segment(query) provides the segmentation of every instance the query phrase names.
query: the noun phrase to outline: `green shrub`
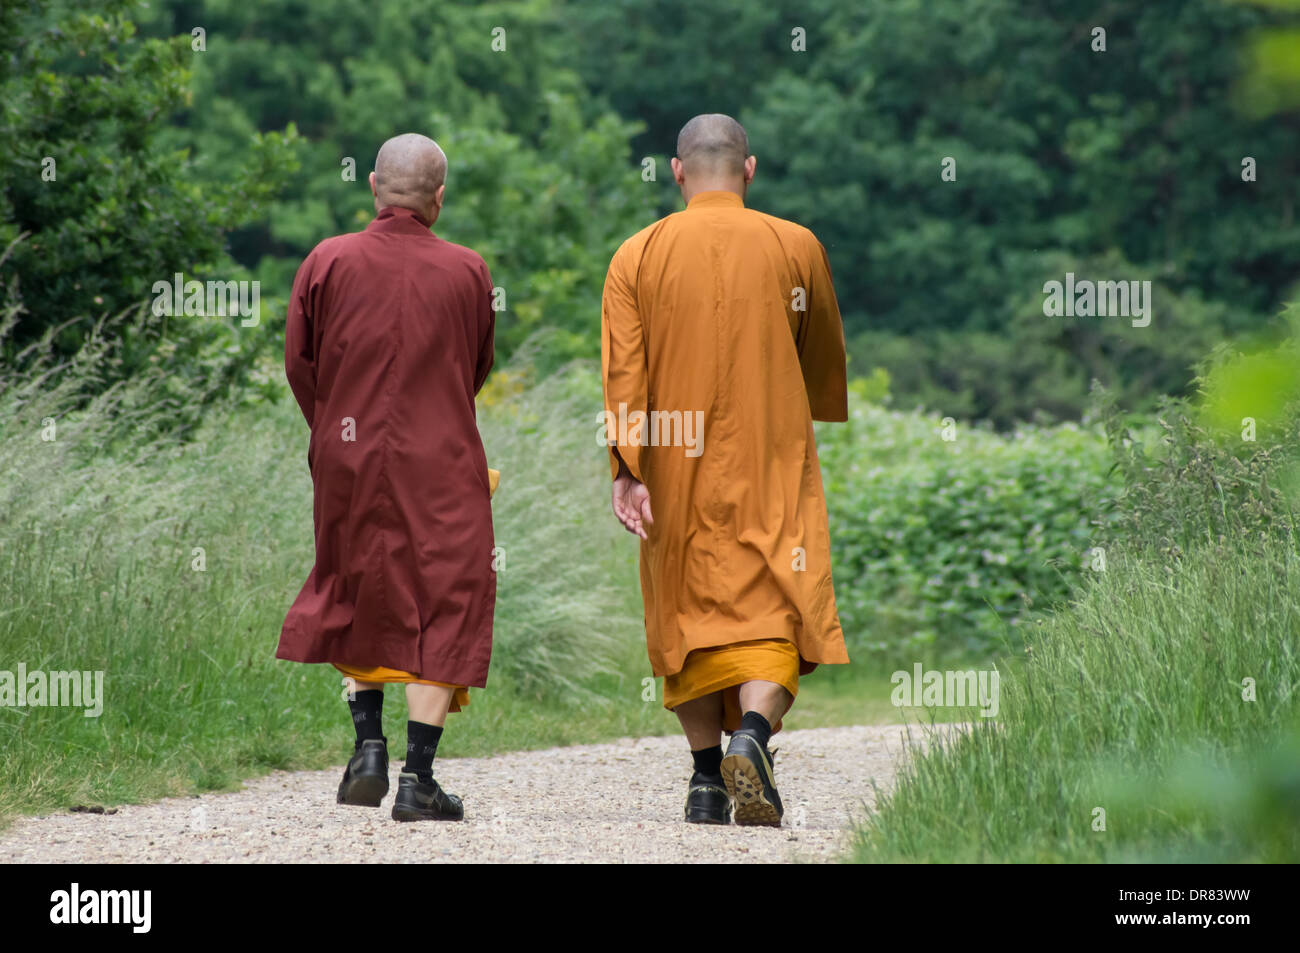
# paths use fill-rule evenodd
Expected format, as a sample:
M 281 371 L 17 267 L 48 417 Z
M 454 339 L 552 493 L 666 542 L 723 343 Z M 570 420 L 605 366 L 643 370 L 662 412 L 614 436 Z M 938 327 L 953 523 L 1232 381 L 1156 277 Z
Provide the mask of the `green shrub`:
M 854 398 L 848 423 L 819 425 L 818 441 L 829 512 L 837 603 L 850 647 L 893 662 L 899 659 L 988 656 L 1019 625 L 1068 596 L 1097 537 L 1089 515 L 1113 488 L 1107 476 L 1106 446 L 1100 434 L 1071 423 L 1051 428 L 1027 426 L 1005 436 L 953 423 L 955 440 L 944 440 L 945 422 L 936 416 L 890 410 Z
M 1109 394 L 1100 393 L 1100 413 L 1124 488 L 1114 501 L 1115 518 L 1111 523 L 1111 537 L 1131 549 L 1149 548 L 1159 558 L 1176 558 L 1196 544 L 1217 544 L 1230 537 L 1268 538 L 1292 534 L 1300 500 L 1300 334 L 1268 346 L 1245 351 L 1224 346 L 1203 363 L 1196 379 L 1196 400 L 1162 399 L 1153 422 L 1134 426 L 1118 410 Z
M 72 356 L 105 315 L 131 316 L 116 328 L 125 337 L 112 365 L 99 368 L 98 382 L 109 382 L 145 372 L 159 338 L 168 339 L 172 368 L 189 379 L 171 391 L 186 412 L 195 407 L 194 392 L 226 393 L 226 386 L 240 380 L 263 337 L 234 330 L 230 318 L 179 318 L 168 322 L 135 309 L 153 299 L 153 285 L 180 272 L 187 278 L 233 280 L 249 278 L 225 253 L 226 232 L 256 219 L 295 169 L 296 132 L 249 132 L 241 138 L 238 159 L 224 166 L 220 180 L 200 187 L 189 152 L 163 143 L 169 117 L 187 109 L 193 58 L 189 37 L 140 38 L 133 19 L 139 5 L 117 0 L 90 3 L 4 4 L 0 9 L 0 132 L 6 155 L 0 167 L 0 283 L 22 306 L 11 335 L 0 343 L 6 358 L 53 327 L 52 346 L 64 357 Z

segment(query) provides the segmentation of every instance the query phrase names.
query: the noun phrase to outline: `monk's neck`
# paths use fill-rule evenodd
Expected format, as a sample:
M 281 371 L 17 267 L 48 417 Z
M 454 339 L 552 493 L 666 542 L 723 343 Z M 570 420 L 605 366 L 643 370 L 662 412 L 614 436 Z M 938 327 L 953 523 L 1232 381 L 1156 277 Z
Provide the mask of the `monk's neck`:
M 731 183 L 712 183 L 705 185 L 701 185 L 697 187 L 683 186 L 681 190 L 684 202 L 689 205 L 692 199 L 700 194 L 726 192 L 736 195 L 743 204 L 747 187 L 743 184 L 738 185 Z

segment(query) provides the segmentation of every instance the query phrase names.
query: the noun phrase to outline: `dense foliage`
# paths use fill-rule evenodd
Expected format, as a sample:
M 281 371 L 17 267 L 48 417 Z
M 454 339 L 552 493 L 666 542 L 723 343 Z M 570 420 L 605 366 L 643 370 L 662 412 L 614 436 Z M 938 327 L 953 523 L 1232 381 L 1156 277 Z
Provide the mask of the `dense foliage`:
M 66 357 L 104 333 L 118 341 L 113 364 L 82 380 L 83 387 L 105 387 L 125 377 L 164 369 L 173 423 L 193 424 L 210 401 L 244 381 L 257 354 L 273 346 L 265 324 L 242 327 L 234 318 L 156 314 L 150 307 L 158 281 L 248 278 L 224 252 L 225 232 L 266 213 L 266 203 L 292 169 L 291 134 L 250 132 L 242 139 L 238 162 L 230 164 L 219 182 L 199 185 L 187 148 L 164 144 L 169 118 L 189 105 L 190 38 L 141 39 L 132 18 L 139 4 L 107 0 L 86 11 L 46 3 L 6 3 L 0 10 L 0 136 L 5 154 L 0 169 L 0 276 L 10 333 L 0 335 L 0 346 L 9 357 L 44 337 L 44 347 Z
M 855 856 L 868 861 L 1123 862 L 1295 862 L 1299 857 L 1296 757 L 1300 749 L 1300 708 L 1294 686 L 1300 678 L 1300 441 L 1300 385 L 1296 382 L 1299 337 L 1258 348 L 1220 353 L 1202 369 L 1196 401 L 1167 401 L 1155 426 L 1136 426 L 1108 406 L 1104 419 L 1122 484 L 1108 527 L 1106 570 L 1092 574 L 1070 606 L 1029 627 L 1023 659 L 999 662 L 1001 693 L 999 717 L 932 740 L 938 751 L 913 763 L 880 813 L 861 831 Z M 1280 383 L 1269 370 L 1286 367 L 1290 376 Z
M 750 197 L 759 208 L 810 225 L 827 245 L 859 372 L 883 361 L 893 375 L 896 394 L 958 416 L 990 416 L 1001 426 L 1036 415 L 1079 416 L 1095 375 L 1131 404 L 1185 388 L 1204 340 L 1242 329 L 1271 315 L 1296 279 L 1298 118 L 1236 108 L 1278 95 L 1264 82 L 1239 83 L 1243 68 L 1263 62 L 1294 91 L 1294 46 L 1260 47 L 1257 27 L 1292 21 L 1284 3 L 1251 4 L 1205 0 L 1096 4 L 1065 0 L 920 0 L 696 3 L 670 0 L 650 12 L 634 1 L 567 0 L 582 73 L 622 114 L 648 123 L 637 151 L 670 155 L 681 118 L 705 110 L 734 111 L 746 125 L 760 166 Z M 1042 284 L 1069 271 L 1094 279 L 1152 280 L 1157 295 L 1151 327 L 1135 328 L 1119 318 L 1045 319 Z M 806 30 L 806 52 L 791 50 L 794 29 Z M 955 160 L 955 181 L 940 179 L 945 157 Z M 1242 181 L 1244 158 L 1256 162 L 1256 181 Z M 1096 27 L 1106 29 L 1106 51 L 1093 51 Z
M 169 138 L 196 150 L 200 182 L 218 184 L 243 157 L 249 135 L 293 124 L 304 136 L 294 152 L 302 170 L 267 215 L 231 235 L 230 250 L 272 286 L 286 289 L 301 258 L 324 237 L 364 227 L 375 211 L 366 179 L 381 143 L 399 132 L 420 131 L 438 140 L 449 157 L 446 199 L 436 232 L 482 253 L 506 299 L 498 328 L 498 345 L 505 357 L 540 327 L 556 328 L 545 361 L 596 353 L 599 298 L 610 254 L 621 240 L 654 219 L 652 193 L 632 163 L 628 142 L 637 127 L 609 112 L 595 110 L 553 25 L 550 4 L 515 0 L 490 6 L 434 0 L 378 5 L 339 0 L 303 4 L 286 0 L 251 4 L 238 0 L 210 0 L 204 3 L 164 2 L 146 19 L 146 29 L 163 36 L 204 28 L 207 50 L 194 54 L 194 108 Z M 493 30 L 500 26 L 503 49 L 493 50 Z
M 1101 433 L 1072 424 L 1046 428 L 1027 426 L 1006 437 L 927 415 L 896 411 L 855 399 L 848 424 L 819 425 L 819 449 L 830 514 L 837 602 L 848 642 L 863 662 L 990 657 L 1019 646 L 1019 626 L 1065 600 L 1090 566 L 1100 529 L 1091 522 L 1114 489 L 1107 475 L 1110 462 Z
M 595 354 L 599 295 L 607 260 L 620 240 L 681 203 L 667 166 L 679 125 L 698 111 L 727 110 L 745 121 L 760 165 L 750 204 L 813 227 L 830 252 L 856 374 L 888 367 L 898 399 L 1007 429 L 1022 420 L 1080 417 L 1095 377 L 1129 407 L 1188 390 L 1192 365 L 1217 339 L 1269 321 L 1295 277 L 1297 119 L 1276 107 L 1288 87 L 1266 24 L 1289 24 L 1286 4 L 1169 0 L 1094 8 L 1060 0 L 891 1 L 871 4 L 568 0 L 385 3 L 212 0 L 6 3 L 0 22 L 4 138 L 15 150 L 0 176 L 0 243 L 26 233 L 3 266 L 27 307 L 18 341 L 68 319 L 82 319 L 61 341 L 70 349 L 90 318 L 144 301 L 151 282 L 176 272 L 259 277 L 272 315 L 303 255 L 322 237 L 363 226 L 373 211 L 365 179 L 379 144 L 394 131 L 420 129 L 443 142 L 452 161 L 441 234 L 481 250 L 506 294 L 500 337 L 507 354 L 540 328 L 552 328 L 543 365 Z M 1134 328 L 1125 318 L 1046 318 L 1042 285 L 1070 272 L 1095 280 L 1152 281 L 1152 325 Z M 165 333 L 180 350 L 167 359 L 181 375 L 222 377 L 218 355 L 267 346 L 258 335 L 220 336 L 214 327 L 164 327 L 142 315 L 126 329 L 146 348 Z M 44 157 L 58 160 L 58 181 L 41 179 Z

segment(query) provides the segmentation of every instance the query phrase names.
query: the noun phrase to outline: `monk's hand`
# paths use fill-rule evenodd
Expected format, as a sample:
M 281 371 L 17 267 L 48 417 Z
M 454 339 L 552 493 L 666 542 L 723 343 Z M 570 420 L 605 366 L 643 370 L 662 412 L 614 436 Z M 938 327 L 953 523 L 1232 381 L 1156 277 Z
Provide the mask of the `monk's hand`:
M 643 539 L 648 539 L 645 526 L 653 523 L 648 488 L 634 477 L 623 467 L 614 481 L 612 492 L 612 504 L 614 513 L 627 530 Z

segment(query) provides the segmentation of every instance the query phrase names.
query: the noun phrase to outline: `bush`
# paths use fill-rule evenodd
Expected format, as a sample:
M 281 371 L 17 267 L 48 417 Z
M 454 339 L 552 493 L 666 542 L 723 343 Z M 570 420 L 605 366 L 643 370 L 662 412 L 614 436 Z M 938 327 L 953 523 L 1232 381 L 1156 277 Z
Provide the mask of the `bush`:
M 1083 571 L 1084 561 L 1098 535 L 1088 516 L 1115 488 L 1108 479 L 1105 443 L 1100 434 L 1071 423 L 1052 428 L 1028 426 L 1006 436 L 953 424 L 953 440 L 944 440 L 945 421 L 937 416 L 886 409 L 854 397 L 848 424 L 819 425 L 818 441 L 829 512 L 837 602 L 849 647 L 887 659 L 985 656 L 992 653 L 1010 630 L 1066 598 Z
M 1041 257 L 1024 294 L 996 327 L 942 329 L 923 335 L 876 329 L 859 333 L 848 341 L 851 361 L 882 365 L 889 371 L 898 402 L 918 405 L 960 419 L 988 420 L 1001 431 L 1011 430 L 1020 420 L 1046 424 L 1080 419 L 1090 410 L 1092 382 L 1099 381 L 1126 407 L 1147 412 L 1155 408 L 1159 394 L 1187 396 L 1194 392 L 1196 363 L 1227 333 L 1240 333 L 1258 318 L 1245 310 L 1166 286 L 1158 272 L 1141 269 L 1114 255 L 1079 258 L 1054 253 Z M 1136 328 L 1129 317 L 1045 317 L 1043 282 L 1062 279 L 1067 271 L 1095 280 L 1104 278 L 1151 279 L 1151 325 Z
M 62 355 L 75 354 L 97 319 L 126 312 L 151 299 L 153 285 L 180 272 L 188 278 L 245 278 L 224 252 L 225 231 L 256 219 L 293 170 L 295 133 L 251 133 L 242 140 L 241 161 L 224 167 L 221 182 L 199 188 L 189 154 L 160 143 L 169 117 L 186 109 L 193 56 L 189 37 L 140 39 L 132 18 L 137 5 L 119 0 L 103 0 L 84 12 L 69 4 L 6 4 L 0 8 L 0 136 L 7 158 L 0 169 L 0 280 L 24 305 L 8 345 L 23 346 L 53 326 L 61 329 L 52 342 Z M 121 379 L 138 370 L 165 323 L 149 319 L 133 329 L 133 343 L 118 353 L 119 366 L 102 368 L 104 379 Z M 175 322 L 170 331 L 174 343 L 193 335 L 192 349 L 218 349 L 226 343 L 210 321 Z M 191 376 L 211 369 L 196 360 Z
M 1133 550 L 1147 549 L 1159 559 L 1177 558 L 1197 544 L 1218 544 L 1231 537 L 1263 538 L 1288 537 L 1294 530 L 1300 483 L 1300 334 L 1268 346 L 1245 351 L 1223 347 L 1203 363 L 1196 378 L 1197 400 L 1163 399 L 1153 424 L 1133 427 L 1105 391 L 1099 394 L 1100 412 L 1125 490 L 1116 498 L 1111 538 Z

